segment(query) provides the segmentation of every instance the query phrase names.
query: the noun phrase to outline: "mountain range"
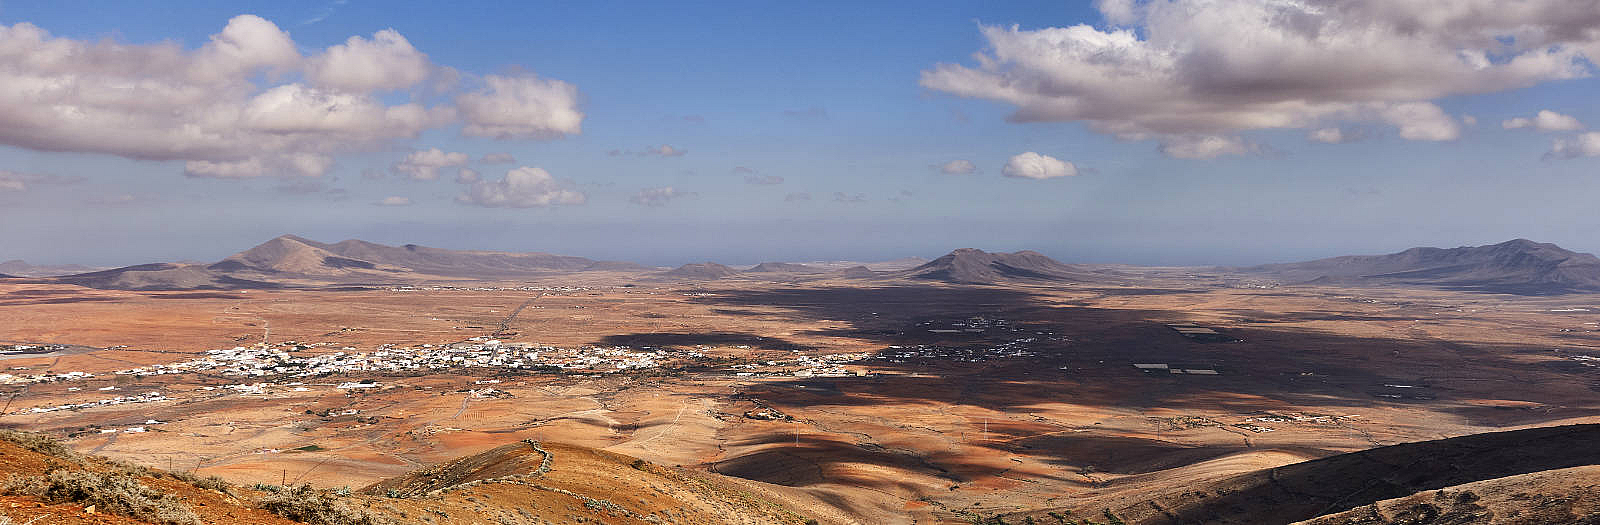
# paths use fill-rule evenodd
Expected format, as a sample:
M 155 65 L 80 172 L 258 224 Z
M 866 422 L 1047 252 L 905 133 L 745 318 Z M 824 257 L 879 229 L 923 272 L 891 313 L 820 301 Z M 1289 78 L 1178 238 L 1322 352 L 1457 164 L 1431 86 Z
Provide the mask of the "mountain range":
M 331 244 L 322 243 L 286 234 L 207 266 L 210 270 L 226 272 L 251 272 L 263 275 L 282 274 L 308 276 L 337 276 L 407 273 L 466 279 L 504 279 L 559 272 L 616 270 L 623 271 L 647 270 L 642 266 L 624 262 L 598 261 L 581 257 L 536 253 L 449 250 L 416 245 L 391 246 L 351 239 Z
M 1421 247 L 1385 255 L 1344 256 L 1296 263 L 1272 264 L 1238 269 L 1242 272 L 1270 277 L 1289 283 L 1376 285 L 1390 284 L 1435 286 L 1460 289 L 1531 294 L 1600 290 L 1600 259 L 1590 254 L 1569 251 L 1553 244 L 1517 239 L 1493 245 L 1444 249 Z
M 358 240 L 349 240 L 328 244 L 285 234 L 211 264 L 154 263 L 51 278 L 47 281 L 97 288 L 139 290 L 274 288 L 288 286 L 327 284 L 362 284 L 462 280 L 513 280 L 562 273 L 600 271 L 649 271 L 648 267 L 626 262 L 600 261 L 579 257 L 548 254 L 450 250 L 416 245 L 390 246 Z
M 453 250 L 411 244 L 392 246 L 358 240 L 324 243 L 286 234 L 211 264 L 156 263 L 58 276 L 12 271 L 0 272 L 17 278 L 106 289 L 151 290 L 188 289 L 228 289 L 466 281 L 513 281 L 589 272 L 607 272 L 660 281 L 706 281 L 728 279 L 787 282 L 834 279 L 874 282 L 902 280 L 970 285 L 1060 284 L 1065 283 L 1126 284 L 1134 279 L 1138 269 L 1097 265 L 1065 264 L 1032 250 L 1007 253 L 964 248 L 911 267 L 919 258 L 875 264 L 832 262 L 809 263 L 765 262 L 743 270 L 712 262 L 688 264 L 668 270 L 630 263 L 542 253 Z M 1427 286 L 1502 293 L 1539 294 L 1600 291 L 1600 258 L 1549 244 L 1519 239 L 1493 245 L 1444 249 L 1419 247 L 1392 254 L 1345 256 L 1301 262 L 1220 269 L 1226 273 L 1295 284 Z

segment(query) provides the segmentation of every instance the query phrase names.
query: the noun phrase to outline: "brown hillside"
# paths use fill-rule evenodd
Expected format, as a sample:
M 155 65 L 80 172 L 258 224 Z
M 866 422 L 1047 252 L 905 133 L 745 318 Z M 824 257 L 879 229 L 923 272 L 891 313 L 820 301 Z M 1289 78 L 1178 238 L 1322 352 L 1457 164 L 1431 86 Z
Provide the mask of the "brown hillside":
M 130 478 L 149 488 L 169 496 L 192 511 L 204 523 L 292 524 L 296 523 L 255 507 L 249 500 L 255 493 L 237 488 L 227 488 L 228 492 L 197 486 L 196 478 L 179 473 L 172 474 L 91 456 L 79 456 L 45 438 L 8 432 L 0 436 L 0 476 L 7 480 L 0 496 L 0 521 L 11 523 L 30 523 L 60 525 L 96 524 L 109 525 L 152 523 L 146 520 L 110 513 L 103 503 L 91 511 L 88 504 L 70 501 L 54 501 L 36 496 L 13 493 L 17 480 L 30 476 L 46 476 L 54 470 L 64 474 L 83 473 Z
M 1299 523 L 1306 525 L 1497 525 L 1586 524 L 1600 523 L 1600 466 L 1583 466 L 1500 478 L 1454 486 L 1441 490 L 1420 492 L 1407 497 L 1388 500 Z
M 710 524 L 802 524 L 806 518 L 710 475 L 654 464 L 627 456 L 579 446 L 524 441 L 376 483 L 359 491 L 364 494 L 408 496 L 403 499 L 389 499 L 404 512 L 417 513 L 446 508 L 451 517 L 434 523 L 517 523 L 522 511 L 556 523 L 597 522 L 612 524 L 655 523 Z
M 690 524 L 802 524 L 806 518 L 706 474 L 657 465 L 626 456 L 572 445 L 519 442 L 383 481 L 354 493 L 306 487 L 234 486 L 213 478 L 203 479 L 75 453 L 47 437 L 5 431 L 0 434 L 0 477 L 7 480 L 0 488 L 0 519 L 7 523 L 90 524 L 288 524 L 300 522 L 336 525 L 377 525 L 389 523 L 482 524 L 606 523 L 611 524 L 677 523 Z M 78 484 L 63 489 L 53 483 L 58 477 Z M 144 511 L 118 508 L 125 501 Z
M 1600 440 L 1600 424 L 1584 424 L 1524 429 L 1381 447 L 1237 475 L 1207 484 L 1192 486 L 1162 494 L 1152 494 L 1142 501 L 1110 509 L 1119 519 L 1131 524 L 1168 525 L 1197 523 L 1226 524 L 1290 523 L 1354 509 L 1382 501 L 1481 481 L 1600 464 L 1600 449 L 1592 445 Z M 1057 509 L 1078 511 L 1077 515 L 1097 514 L 1100 509 Z M 1419 524 L 1431 521 L 1402 521 Z
M 1401 284 L 1435 286 L 1496 292 L 1540 295 L 1600 290 L 1600 259 L 1590 254 L 1569 251 L 1553 244 L 1517 239 L 1493 245 L 1445 249 L 1420 247 L 1385 255 L 1363 256 L 1345 256 L 1294 263 L 1261 265 L 1241 270 L 1296 283 Z

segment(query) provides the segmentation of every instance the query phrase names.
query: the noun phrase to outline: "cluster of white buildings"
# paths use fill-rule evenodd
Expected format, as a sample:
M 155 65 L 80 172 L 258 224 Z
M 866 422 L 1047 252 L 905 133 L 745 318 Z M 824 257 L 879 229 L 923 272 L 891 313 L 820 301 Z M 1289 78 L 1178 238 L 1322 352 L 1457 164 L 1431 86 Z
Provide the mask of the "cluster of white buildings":
M 1249 422 L 1278 423 L 1295 423 L 1324 425 L 1335 424 L 1352 418 L 1355 416 L 1316 415 L 1312 415 L 1293 413 L 1288 414 L 1272 414 L 1264 416 L 1253 417 L 1245 420 Z
M 8 373 L 0 373 L 0 384 L 20 384 L 54 382 L 86 379 L 95 376 L 91 373 L 76 371 L 69 371 L 71 372 L 38 374 L 26 375 L 15 375 Z
M 920 322 L 917 326 L 925 326 L 930 333 L 981 333 L 991 329 L 1008 329 L 1014 331 L 1005 319 L 992 319 L 979 316 L 960 321 L 949 322 L 929 321 Z
M 598 372 L 610 372 L 659 367 L 666 360 L 699 358 L 705 355 L 695 351 L 680 351 L 651 348 L 634 349 L 626 346 L 566 348 L 523 344 L 505 344 L 497 340 L 476 338 L 470 342 L 438 346 L 426 344 L 415 347 L 399 347 L 384 345 L 371 352 L 354 352 L 352 348 L 309 356 L 293 356 L 288 349 L 265 347 L 239 347 L 206 351 L 205 357 L 170 364 L 145 366 L 118 371 L 119 375 L 147 376 L 204 372 L 228 376 L 249 377 L 284 376 L 297 378 L 356 372 L 385 372 L 482 367 L 517 369 L 534 369 L 549 368 Z
M 1258 424 L 1259 423 L 1331 425 L 1354 418 L 1356 416 L 1313 415 L 1294 413 L 1287 414 L 1273 414 L 1248 418 L 1244 422 L 1231 425 L 1255 433 L 1263 433 L 1272 432 L 1276 429 Z
M 170 399 L 159 392 L 151 391 L 129 396 L 122 396 L 89 402 L 42 407 L 36 407 L 17 412 L 17 414 L 29 414 L 46 413 L 67 410 L 71 410 L 128 404 L 148 403 L 152 402 L 165 401 Z
M 890 346 L 876 355 L 874 359 L 880 359 L 895 363 L 923 360 L 938 360 L 968 362 L 979 362 L 1029 357 L 1038 355 L 1027 346 L 1037 340 L 1031 337 L 1014 340 L 991 346 L 984 345 L 976 346 L 948 347 L 934 345 Z
M 802 368 L 792 373 L 798 377 L 842 377 L 854 375 L 840 365 L 847 363 L 859 361 L 870 356 L 870 354 L 860 353 L 850 354 L 831 354 L 814 356 L 808 355 L 800 355 L 792 363 Z
M 0 344 L 0 354 L 31 353 L 45 353 L 63 350 L 67 348 L 65 345 L 49 344 L 42 345 L 24 344 Z
M 853 373 L 841 365 L 856 362 L 872 357 L 867 353 L 842 353 L 843 354 L 809 355 L 800 354 L 794 359 L 765 361 L 731 366 L 735 370 L 749 370 L 734 372 L 736 376 L 746 377 L 751 376 L 791 375 L 797 377 L 845 377 L 857 375 L 865 375 L 864 372 Z M 794 370 L 779 372 L 770 371 L 770 369 L 780 367 L 785 368 L 794 367 Z M 755 371 L 765 368 L 769 371 Z M 798 354 L 799 350 L 793 351 Z

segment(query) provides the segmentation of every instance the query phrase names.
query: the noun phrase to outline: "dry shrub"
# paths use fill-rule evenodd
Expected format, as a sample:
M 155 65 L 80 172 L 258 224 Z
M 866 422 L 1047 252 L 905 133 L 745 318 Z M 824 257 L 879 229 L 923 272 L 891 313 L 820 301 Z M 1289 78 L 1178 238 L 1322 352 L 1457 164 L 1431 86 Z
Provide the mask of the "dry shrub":
M 145 486 L 132 477 L 124 474 L 103 474 L 90 471 L 59 469 L 46 476 L 12 476 L 0 488 L 5 494 L 34 496 L 47 503 L 70 503 L 95 506 L 98 511 L 122 515 L 146 521 L 171 525 L 192 525 L 201 523 L 197 515 L 177 498 Z
M 290 487 L 277 487 L 261 500 L 260 507 L 279 516 L 296 521 L 316 525 L 386 525 L 389 521 L 367 509 L 350 505 L 339 496 L 329 491 L 315 489 L 306 484 Z
M 165 473 L 168 477 L 184 482 L 201 489 L 218 491 L 227 494 L 233 494 L 232 489 L 232 484 L 217 476 L 200 477 L 188 472 L 174 471 L 170 471 Z
M 0 440 L 8 441 L 32 451 L 59 458 L 75 460 L 79 458 L 78 454 L 56 438 L 45 434 L 5 429 L 0 429 Z
M 232 485 L 218 476 L 209 476 L 202 478 L 196 478 L 188 482 L 198 488 L 209 490 L 213 490 L 224 493 L 231 493 Z

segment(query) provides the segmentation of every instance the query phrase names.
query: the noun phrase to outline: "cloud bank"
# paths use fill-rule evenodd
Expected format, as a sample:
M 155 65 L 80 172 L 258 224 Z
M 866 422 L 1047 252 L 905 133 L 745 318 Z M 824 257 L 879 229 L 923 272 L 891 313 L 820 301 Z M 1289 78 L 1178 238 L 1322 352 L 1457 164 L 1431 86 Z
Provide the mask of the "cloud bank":
M 1553 142 L 1552 150 L 1545 156 L 1552 158 L 1569 159 L 1579 157 L 1600 157 L 1600 132 L 1586 132 L 1571 138 L 1557 139 Z
M 635 204 L 652 207 L 657 207 L 664 206 L 672 200 L 690 194 L 676 190 L 674 187 L 664 187 L 646 188 L 630 197 L 629 201 Z
M 544 169 L 524 166 L 510 170 L 503 179 L 496 181 L 480 180 L 469 185 L 466 192 L 457 197 L 458 203 L 487 207 L 528 208 L 584 204 L 587 200 L 586 194 L 569 189 Z
M 0 169 L 0 192 L 22 192 L 38 185 L 56 185 L 75 184 L 83 181 L 83 177 L 53 175 L 18 172 Z
M 962 175 L 977 173 L 977 168 L 975 164 L 969 160 L 957 159 L 945 163 L 941 165 L 936 166 L 937 170 L 945 174 L 953 174 Z
M 1454 140 L 1462 124 L 1431 101 L 1447 96 L 1497 92 L 1590 75 L 1600 56 L 1600 0 L 1525 0 L 1508 7 L 1504 2 L 1409 0 L 1102 0 L 1096 4 L 1111 27 L 1083 26 L 1024 29 L 1019 26 L 980 26 L 987 47 L 972 65 L 944 63 L 923 72 L 920 82 L 926 88 L 965 97 L 996 100 L 1016 107 L 1010 119 L 1017 122 L 1085 122 L 1095 131 L 1131 140 L 1160 139 L 1167 154 L 1194 158 L 1250 152 L 1237 133 L 1265 129 L 1321 129 L 1345 121 L 1383 122 L 1395 127 L 1402 138 L 1426 141 Z
M 414 180 L 434 180 L 438 178 L 439 169 L 465 165 L 470 161 L 470 157 L 465 153 L 455 152 L 446 152 L 437 148 L 431 148 L 410 153 L 405 158 L 393 165 L 392 169 L 395 173 L 404 174 Z
M 306 57 L 287 32 L 255 15 L 238 15 L 199 49 L 187 49 L 176 43 L 130 44 L 108 39 L 82 40 L 54 36 L 29 22 L 0 27 L 0 144 L 40 151 L 96 153 L 141 160 L 184 161 L 185 173 L 193 177 L 238 178 L 273 175 L 322 176 L 334 165 L 335 155 L 393 147 L 393 142 L 415 138 L 424 130 L 460 124 L 463 135 L 508 139 L 550 139 L 582 132 L 577 88 L 564 82 L 530 75 L 489 75 L 473 80 L 448 102 L 429 106 L 422 102 L 386 103 L 379 95 L 396 92 L 417 92 L 442 70 L 392 28 L 379 31 L 368 38 L 357 36 Z
M 1531 128 L 1540 131 L 1574 131 L 1583 129 L 1581 122 L 1575 117 L 1548 110 L 1541 110 L 1533 117 L 1519 117 L 1506 120 L 1502 122 L 1502 128 L 1507 129 Z

